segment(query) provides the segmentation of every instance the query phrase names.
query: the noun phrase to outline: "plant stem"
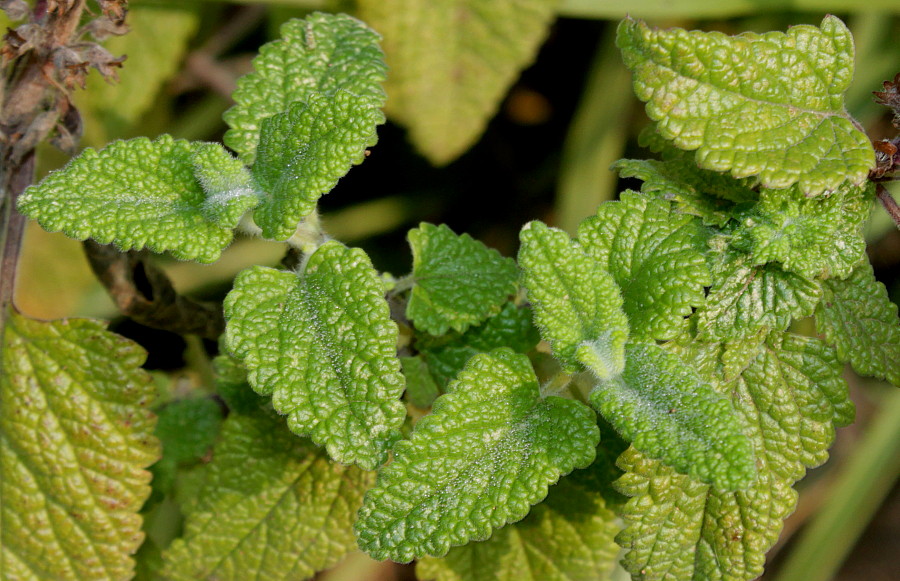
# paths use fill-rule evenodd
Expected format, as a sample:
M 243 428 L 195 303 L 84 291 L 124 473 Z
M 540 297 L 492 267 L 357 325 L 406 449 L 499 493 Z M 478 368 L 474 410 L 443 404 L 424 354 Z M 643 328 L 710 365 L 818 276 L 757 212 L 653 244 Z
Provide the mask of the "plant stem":
M 890 193 L 884 185 L 880 183 L 876 184 L 876 193 L 879 200 L 897 227 L 900 228 L 900 206 L 893 198 Z

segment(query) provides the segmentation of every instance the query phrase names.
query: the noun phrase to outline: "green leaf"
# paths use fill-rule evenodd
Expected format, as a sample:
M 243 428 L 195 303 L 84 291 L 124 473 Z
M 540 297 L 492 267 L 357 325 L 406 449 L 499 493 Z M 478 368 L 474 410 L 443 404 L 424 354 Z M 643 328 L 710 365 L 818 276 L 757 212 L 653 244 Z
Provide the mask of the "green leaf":
M 420 335 L 415 346 L 423 353 L 431 374 L 440 387 L 444 387 L 455 377 L 469 359 L 476 354 L 490 351 L 502 347 L 508 347 L 517 352 L 526 353 L 536 346 L 540 339 L 539 333 L 532 323 L 532 310 L 526 307 L 520 308 L 511 302 L 507 302 L 499 313 L 489 318 L 479 326 L 469 328 L 465 333 L 447 336 L 436 340 Z
M 400 399 L 405 385 L 396 353 L 398 332 L 383 296 L 382 285 L 367 255 L 361 249 L 350 249 L 333 240 L 323 245 L 309 258 L 303 273 L 285 272 L 258 266 L 241 272 L 225 302 L 227 344 L 230 351 L 243 360 L 249 372 L 249 384 L 260 394 L 272 396 L 275 410 L 286 415 L 291 430 L 325 446 L 332 458 L 342 463 L 355 463 L 365 469 L 373 469 L 385 461 L 392 445 L 399 437 L 406 411 Z
M 358 3 L 361 18 L 383 34 L 387 62 L 391 70 L 387 90 L 390 97 L 387 104 L 389 116 L 408 127 L 411 140 L 424 155 L 435 164 L 443 165 L 455 159 L 476 141 L 497 109 L 504 95 L 520 73 L 533 59 L 555 16 L 556 0 L 505 0 L 486 3 L 478 0 L 409 0 L 387 3 L 382 0 L 363 0 Z
M 199 461 L 210 451 L 217 436 L 223 420 L 223 407 L 208 397 L 172 401 L 157 411 L 158 418 L 155 433 L 162 444 L 163 457 L 151 467 L 154 490 L 164 494 L 171 492 L 177 468 L 181 465 Z
M 754 335 L 763 328 L 779 331 L 787 329 L 793 319 L 812 315 L 822 295 L 822 290 L 819 283 L 793 273 L 784 271 L 776 263 L 753 267 L 749 256 L 734 259 L 732 254 L 728 253 L 730 260 L 724 263 L 710 291 L 705 304 L 697 313 L 697 325 L 699 336 L 705 341 L 734 340 Z
M 232 97 L 236 103 L 223 117 L 230 128 L 224 136 L 225 144 L 238 153 L 242 160 L 250 166 L 254 161 L 263 119 L 288 111 L 291 104 L 298 101 L 307 102 L 314 93 L 329 99 L 342 92 L 350 93 L 373 108 L 384 106 L 385 95 L 381 85 L 385 78 L 386 69 L 377 34 L 360 21 L 345 15 L 315 13 L 302 20 L 290 20 L 281 27 L 281 39 L 263 45 L 253 63 L 254 72 L 240 78 Z
M 174 580 L 217 579 L 222 581 L 252 579 L 290 580 L 311 578 L 316 572 L 332 566 L 356 546 L 350 526 L 373 475 L 351 466 L 341 466 L 329 461 L 324 454 L 290 433 L 273 417 L 262 414 L 249 416 L 233 415 L 226 420 L 211 462 L 203 468 L 205 475 L 196 503 L 188 515 L 183 538 L 177 539 L 164 554 L 164 578 Z
M 261 227 L 265 238 L 286 239 L 294 233 L 300 220 L 315 210 L 319 197 L 329 192 L 353 165 L 361 163 L 365 157 L 366 148 L 377 143 L 376 126 L 384 122 L 384 115 L 368 96 L 359 96 L 341 89 L 326 97 L 318 94 L 309 94 L 305 101 L 293 103 L 287 111 L 267 118 L 261 122 L 260 140 L 252 170 L 254 181 L 266 195 L 254 213 L 254 221 Z
M 518 270 L 514 260 L 505 257 L 466 234 L 457 235 L 445 225 L 436 226 L 422 222 L 418 228 L 409 231 L 408 238 L 413 254 L 413 277 L 415 284 L 409 298 L 406 314 L 415 324 L 416 328 L 434 335 L 444 334 L 451 328 L 462 333 L 470 326 L 479 323 L 499 311 L 500 307 L 517 289 Z
M 413 357 L 399 357 L 403 374 L 406 380 L 406 394 L 409 401 L 415 406 L 421 409 L 429 409 L 440 394 L 441 390 L 429 371 L 428 365 L 420 355 Z
M 749 178 L 737 181 L 729 176 L 698 168 L 693 159 L 682 157 L 663 161 L 626 159 L 618 160 L 612 167 L 622 178 L 635 177 L 642 180 L 641 192 L 672 201 L 679 212 L 699 217 L 705 224 L 722 227 L 733 218 L 731 212 L 736 203 L 755 201 L 758 195 L 750 188 L 753 180 Z
M 355 526 L 360 547 L 375 558 L 406 562 L 425 555 L 444 556 L 450 547 L 488 538 L 494 529 L 522 519 L 547 493 L 547 487 L 575 468 L 591 464 L 599 438 L 594 412 L 579 402 L 552 396 L 541 399 L 538 383 L 527 357 L 504 348 L 472 358 L 448 391 L 435 402 L 432 413 L 418 422 L 410 438 L 395 445 L 393 462 L 381 469 L 375 486 L 367 494 Z
M 736 410 L 753 442 L 759 477 L 749 489 L 735 492 L 717 491 L 631 449 L 620 457 L 619 466 L 627 472 L 617 483 L 619 490 L 632 497 L 621 512 L 627 526 L 616 540 L 628 550 L 622 565 L 637 579 L 692 579 L 698 581 L 725 579 L 754 579 L 762 574 L 766 553 L 777 540 L 784 520 L 794 509 L 798 495 L 790 486 L 805 474 L 805 468 L 823 463 L 834 436 L 833 419 L 841 422 L 853 414 L 839 362 L 830 348 L 816 339 L 790 335 L 773 335 L 766 343 L 758 340 L 732 344 L 723 349 L 706 343 L 707 352 L 712 347 L 727 373 L 720 366 L 713 377 L 720 392 L 732 394 Z
M 900 386 L 900 323 L 897 306 L 890 301 L 884 285 L 876 280 L 870 263 L 866 259 L 856 266 L 851 276 L 845 280 L 830 279 L 823 282 L 823 298 L 816 313 L 816 325 L 819 332 L 824 334 L 828 341 L 834 345 L 841 360 L 849 362 L 858 373 L 886 379 L 896 386 Z
M 705 260 L 706 237 L 699 223 L 689 215 L 676 213 L 669 202 L 630 192 L 623 192 L 619 201 L 601 204 L 596 215 L 582 222 L 578 230 L 578 239 L 588 254 L 613 276 L 622 294 L 624 311 L 627 316 L 633 338 L 665 340 L 678 336 L 686 326 L 686 317 L 705 302 L 705 287 L 712 282 Z
M 819 28 L 807 25 L 794 26 L 786 33 L 746 34 L 730 37 L 718 32 L 651 29 L 643 23 L 628 19 L 619 24 L 617 42 L 627 66 L 633 71 L 636 96 L 647 103 L 647 115 L 657 123 L 658 132 L 684 150 L 696 150 L 696 161 L 701 168 L 730 172 L 736 178 L 759 175 L 763 187 L 786 188 L 796 183 L 803 194 L 816 195 L 837 189 L 845 181 L 860 185 L 874 166 L 874 153 L 868 138 L 845 110 L 843 96 L 853 78 L 854 50 L 851 33 L 837 17 L 827 15 Z
M 159 458 L 159 445 L 153 434 L 155 417 L 146 409 L 155 392 L 148 375 L 139 368 L 147 355 L 135 344 L 105 330 L 104 323 L 83 318 L 46 322 L 30 320 L 10 311 L 5 331 L 0 379 L 0 398 L 4 407 L 0 420 L 0 486 L 2 527 L 0 553 L 4 579 L 130 579 L 134 571 L 132 556 L 142 541 L 140 509 L 150 492 L 150 473 L 143 469 Z
M 734 246 L 751 254 L 754 266 L 776 261 L 787 271 L 794 272 L 806 278 L 846 278 L 863 257 L 866 244 L 861 231 L 868 218 L 874 196 L 874 184 L 870 183 L 866 188 L 843 186 L 831 195 L 807 198 L 794 188 L 783 190 L 762 190 L 760 200 L 735 234 Z
M 632 343 L 627 346 L 625 368 L 621 376 L 597 384 L 590 394 L 590 402 L 634 447 L 652 458 L 658 458 L 678 471 L 724 490 L 736 490 L 748 486 L 756 476 L 752 447 L 728 399 L 720 395 L 690 367 L 676 355 L 665 351 L 654 343 Z
M 597 366 L 606 366 L 610 376 L 616 376 L 624 367 L 624 348 L 629 332 L 628 321 L 622 309 L 622 297 L 612 276 L 563 231 L 548 227 L 540 222 L 534 221 L 525 225 L 520 234 L 521 245 L 518 260 L 523 272 L 522 280 L 533 308 L 535 321 L 543 336 L 550 344 L 557 359 L 572 372 L 579 369 L 578 353 L 596 352 L 602 356 L 603 361 L 595 361 L 595 373 L 599 373 Z
M 220 145 L 205 143 L 191 143 L 164 135 L 153 141 L 143 138 L 115 142 L 100 151 L 87 149 L 61 170 L 52 173 L 39 184 L 28 188 L 18 200 L 19 211 L 36 220 L 48 231 L 63 231 L 67 236 L 80 240 L 91 238 L 102 244 L 113 243 L 122 250 L 148 248 L 155 252 L 169 251 L 179 259 L 213 262 L 232 239 L 232 232 L 243 212 L 258 201 L 250 185 L 250 175 Z
M 619 551 L 612 538 L 619 529 L 614 513 L 605 506 L 602 496 L 597 492 L 572 483 L 571 477 L 562 480 L 551 488 L 546 500 L 533 508 L 524 520 L 495 531 L 489 540 L 452 548 L 443 559 L 427 557 L 418 561 L 416 571 L 418 578 L 439 581 L 519 581 L 526 579 L 549 581 L 570 581 L 574 579 L 604 579 L 612 569 Z

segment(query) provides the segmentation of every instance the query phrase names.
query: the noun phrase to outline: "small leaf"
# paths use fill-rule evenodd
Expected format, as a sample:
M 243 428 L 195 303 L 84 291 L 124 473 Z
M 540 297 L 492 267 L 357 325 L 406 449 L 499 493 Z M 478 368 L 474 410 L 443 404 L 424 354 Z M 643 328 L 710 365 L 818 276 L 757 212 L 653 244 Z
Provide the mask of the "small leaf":
M 820 284 L 799 275 L 782 270 L 776 263 L 753 267 L 749 257 L 739 257 L 723 263 L 723 272 L 718 273 L 704 305 L 697 313 L 697 326 L 700 337 L 705 341 L 734 340 L 752 336 L 765 327 L 779 332 L 787 329 L 793 319 L 798 319 L 812 314 L 822 295 Z
M 806 278 L 846 278 L 863 257 L 866 245 L 862 230 L 868 218 L 874 196 L 874 183 L 865 188 L 843 186 L 830 195 L 813 198 L 806 198 L 794 188 L 783 190 L 762 190 L 758 204 L 751 210 L 734 236 L 733 246 L 751 254 L 754 266 L 776 261 L 787 271 L 794 272 Z
M 471 327 L 463 334 L 451 334 L 435 339 L 420 335 L 417 340 L 416 346 L 424 356 L 431 374 L 440 386 L 444 387 L 453 379 L 471 357 L 478 353 L 488 352 L 501 347 L 508 347 L 519 353 L 526 353 L 536 346 L 540 339 L 539 333 L 532 323 L 532 310 L 526 307 L 520 308 L 508 301 L 499 313 L 489 318 L 479 326 Z
M 139 368 L 147 355 L 135 344 L 107 331 L 102 323 L 82 318 L 50 322 L 32 321 L 10 311 L 5 330 L 0 379 L 0 399 L 5 407 L 0 415 L 0 492 L 2 498 L 0 548 L 4 579 L 130 579 L 134 572 L 133 554 L 142 542 L 140 508 L 150 493 L 150 473 L 143 469 L 159 458 L 159 445 L 153 434 L 155 418 L 146 408 L 156 392 L 146 373 Z
M 360 21 L 345 15 L 315 13 L 302 20 L 290 20 L 281 27 L 281 39 L 263 45 L 253 63 L 254 72 L 240 78 L 232 97 L 237 104 L 225 113 L 224 118 L 230 128 L 224 136 L 225 144 L 238 153 L 241 159 L 249 165 L 254 162 L 263 119 L 288 111 L 291 104 L 298 101 L 307 102 L 315 92 L 329 99 L 342 92 L 350 93 L 374 109 L 384 106 L 385 95 L 381 85 L 385 78 L 386 69 L 377 34 Z
M 267 118 L 261 122 L 260 140 L 252 170 L 255 182 L 266 195 L 254 213 L 254 220 L 261 228 L 265 237 L 279 240 L 289 238 L 296 230 L 299 221 L 313 211 L 320 196 L 329 192 L 353 165 L 361 163 L 367 148 L 377 142 L 376 126 L 384 122 L 384 114 L 367 99 L 342 90 L 326 97 L 311 93 L 304 102 L 293 103 L 287 111 Z
M 500 529 L 485 541 L 452 548 L 444 558 L 426 557 L 418 561 L 416 569 L 418 578 L 439 581 L 520 581 L 524 579 L 547 581 L 571 581 L 577 579 L 605 579 L 612 569 L 619 551 L 613 540 L 618 528 L 615 514 L 606 507 L 599 493 L 573 483 L 570 476 L 552 487 L 545 501 L 534 507 L 524 520 Z
M 581 368 L 576 357 L 579 351 L 605 354 L 606 360 L 596 364 L 608 367 L 611 376 L 617 375 L 624 367 L 624 348 L 629 332 L 628 321 L 622 309 L 622 297 L 612 276 L 596 261 L 588 256 L 578 244 L 571 241 L 565 232 L 534 221 L 525 225 L 520 234 L 519 264 L 523 271 L 522 280 L 533 308 L 535 321 L 543 336 L 550 344 L 557 359 L 572 372 Z
M 622 294 L 624 311 L 627 316 L 632 338 L 664 340 L 672 339 L 681 333 L 693 308 L 703 305 L 705 298 L 705 287 L 712 282 L 705 262 L 706 238 L 700 224 L 690 216 L 674 212 L 670 203 L 631 192 L 623 192 L 619 201 L 601 204 L 596 216 L 584 220 L 578 228 L 578 239 L 588 255 L 598 261 L 614 278 Z
M 676 355 L 666 352 L 655 344 L 628 344 L 624 373 L 619 377 L 600 382 L 590 393 L 590 402 L 634 447 L 652 458 L 657 458 L 679 471 L 723 490 L 735 490 L 748 486 L 756 476 L 752 448 L 728 399 L 720 395 Z
M 400 357 L 402 371 L 406 381 L 406 394 L 409 401 L 415 406 L 421 409 L 429 409 L 440 394 L 441 390 L 429 371 L 428 364 L 419 356 L 414 357 Z
M 527 357 L 505 348 L 473 357 L 447 392 L 435 402 L 432 413 L 418 422 L 410 438 L 395 445 L 393 462 L 381 469 L 375 486 L 367 494 L 355 526 L 360 547 L 375 558 L 406 562 L 425 555 L 444 556 L 450 547 L 488 538 L 493 530 L 526 517 L 532 505 L 546 497 L 547 487 L 572 470 L 592 463 L 599 438 L 594 412 L 579 402 L 552 396 L 541 399 L 536 378 Z
M 115 142 L 100 151 L 87 149 L 64 168 L 52 173 L 39 184 L 28 188 L 19 199 L 18 208 L 24 214 L 35 219 L 48 231 L 63 231 L 67 236 L 80 240 L 91 238 L 102 244 L 113 243 L 122 250 L 148 248 L 156 252 L 170 251 L 177 258 L 212 263 L 232 240 L 232 231 L 244 211 L 258 201 L 250 186 L 250 176 L 220 145 L 188 142 L 164 135 L 153 141 L 143 138 Z M 204 191 L 204 185 L 214 187 L 209 193 Z M 211 178 L 222 171 L 222 179 Z
M 884 285 L 876 280 L 870 263 L 865 260 L 856 266 L 851 276 L 845 280 L 831 279 L 823 281 L 824 296 L 816 313 L 816 325 L 819 332 L 824 334 L 828 341 L 834 345 L 841 360 L 849 362 L 858 373 L 886 379 L 900 388 L 900 320 L 897 306 L 890 301 Z
M 497 109 L 505 93 L 524 67 L 533 59 L 555 15 L 557 0 L 505 0 L 486 3 L 478 0 L 405 0 L 399 3 L 387 3 L 382 0 L 363 0 L 359 3 L 360 17 L 383 34 L 385 50 L 391 71 L 387 88 L 390 98 L 387 103 L 389 116 L 408 127 L 411 139 L 429 160 L 440 165 L 448 163 L 470 147 L 478 138 Z
M 241 272 L 225 302 L 227 347 L 246 364 L 250 386 L 260 394 L 272 396 L 275 410 L 288 416 L 289 429 L 325 446 L 332 458 L 343 463 L 353 463 L 370 470 L 384 462 L 393 443 L 398 439 L 406 411 L 400 400 L 404 385 L 396 350 L 398 332 L 382 292 L 382 284 L 365 253 L 333 241 L 324 244 L 310 258 L 303 273 L 284 272 L 257 266 Z
M 160 494 L 170 494 L 177 469 L 180 465 L 198 462 L 210 451 L 217 436 L 223 420 L 223 408 L 211 398 L 194 398 L 172 401 L 157 411 L 158 419 L 155 433 L 162 444 L 163 456 L 157 463 L 152 466 L 154 495 Z
M 818 28 L 807 25 L 793 26 L 787 33 L 747 34 L 731 37 L 718 32 L 650 29 L 643 23 L 628 19 L 619 24 L 617 42 L 627 66 L 634 72 L 634 87 L 661 135 L 685 150 L 696 150 L 697 165 L 705 169 L 730 172 L 736 178 L 758 175 L 765 188 L 786 188 L 797 183 L 802 194 L 815 195 L 834 190 L 845 181 L 860 185 L 874 166 L 874 152 L 867 136 L 857 128 L 845 108 L 843 96 L 853 78 L 854 50 L 851 33 L 837 17 L 827 16 Z
M 226 420 L 211 462 L 202 468 L 205 478 L 196 498 L 196 504 L 188 514 L 183 537 L 176 540 L 164 554 L 164 578 L 175 580 L 213 579 L 241 581 L 246 579 L 289 580 L 311 578 L 316 572 L 332 566 L 355 547 L 351 523 L 373 476 L 355 467 L 346 467 L 330 462 L 324 454 L 290 433 L 273 417 L 258 413 L 251 416 L 232 415 Z
M 406 314 L 415 324 L 416 328 L 434 335 L 442 335 L 451 328 L 460 332 L 498 312 L 500 307 L 517 289 L 518 271 L 514 262 L 466 234 L 457 235 L 445 225 L 436 226 L 422 222 L 418 228 L 410 231 L 408 237 L 413 254 L 413 269 L 412 273 L 415 283 L 409 299 Z

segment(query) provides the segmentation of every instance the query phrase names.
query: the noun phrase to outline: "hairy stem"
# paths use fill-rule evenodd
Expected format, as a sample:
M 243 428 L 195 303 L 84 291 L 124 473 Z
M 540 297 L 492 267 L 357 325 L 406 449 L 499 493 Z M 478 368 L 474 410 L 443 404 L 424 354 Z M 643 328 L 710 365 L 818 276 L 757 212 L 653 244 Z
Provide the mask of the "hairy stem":
M 876 194 L 882 205 L 898 228 L 900 228 L 900 206 L 893 198 L 890 193 L 884 185 L 879 182 L 876 186 Z

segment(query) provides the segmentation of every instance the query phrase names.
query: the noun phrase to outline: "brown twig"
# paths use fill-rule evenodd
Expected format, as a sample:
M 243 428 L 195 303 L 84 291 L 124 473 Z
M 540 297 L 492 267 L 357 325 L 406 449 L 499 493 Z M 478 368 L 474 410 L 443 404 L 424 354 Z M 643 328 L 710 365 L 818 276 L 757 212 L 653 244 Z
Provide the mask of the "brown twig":
M 122 313 L 144 325 L 181 334 L 195 334 L 208 339 L 217 339 L 224 330 L 224 317 L 221 305 L 193 300 L 177 293 L 168 277 L 163 271 L 152 264 L 146 252 L 121 252 L 113 247 L 88 240 L 83 245 L 92 269 Z
M 876 194 L 882 205 L 898 228 L 900 228 L 900 206 L 893 198 L 885 186 L 881 183 L 876 183 Z

